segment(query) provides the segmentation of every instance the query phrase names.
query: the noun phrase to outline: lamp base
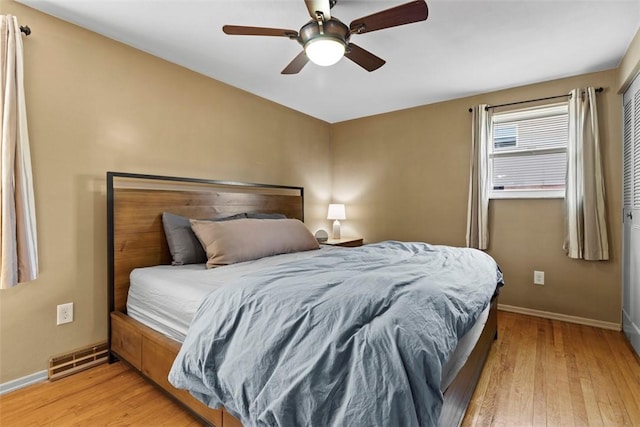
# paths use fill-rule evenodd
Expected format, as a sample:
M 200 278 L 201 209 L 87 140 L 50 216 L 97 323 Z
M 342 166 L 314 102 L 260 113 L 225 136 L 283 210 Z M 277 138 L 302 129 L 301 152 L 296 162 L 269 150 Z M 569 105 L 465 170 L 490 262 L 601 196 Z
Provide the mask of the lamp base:
M 340 222 L 337 220 L 335 220 L 333 224 L 333 229 L 332 238 L 335 239 L 339 239 L 341 238 L 340 233 Z

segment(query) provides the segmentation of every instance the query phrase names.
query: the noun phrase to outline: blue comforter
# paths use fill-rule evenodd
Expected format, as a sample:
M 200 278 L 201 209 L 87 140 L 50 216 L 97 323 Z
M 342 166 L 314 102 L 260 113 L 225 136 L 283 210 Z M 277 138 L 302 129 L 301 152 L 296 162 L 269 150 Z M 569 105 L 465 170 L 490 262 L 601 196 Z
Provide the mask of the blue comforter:
M 211 407 L 223 406 L 246 426 L 430 426 L 437 424 L 443 399 L 440 387 L 441 369 L 457 344 L 489 302 L 502 276 L 491 256 L 477 250 L 415 243 L 384 242 L 351 249 L 331 251 L 313 258 L 273 267 L 212 292 L 204 299 L 193 320 L 186 338 L 170 372 L 169 380 L 175 387 L 190 390 L 195 397 Z

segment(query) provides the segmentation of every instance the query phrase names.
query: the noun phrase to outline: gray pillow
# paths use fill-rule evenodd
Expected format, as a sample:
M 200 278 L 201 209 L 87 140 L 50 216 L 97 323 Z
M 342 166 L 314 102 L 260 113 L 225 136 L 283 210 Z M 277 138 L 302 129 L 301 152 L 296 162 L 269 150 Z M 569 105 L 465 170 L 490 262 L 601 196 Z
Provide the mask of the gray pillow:
M 246 213 L 246 217 L 248 218 L 255 219 L 287 219 L 287 217 L 285 214 L 277 213 Z
M 163 212 L 162 218 L 165 235 L 172 258 L 172 265 L 180 265 L 202 263 L 207 262 L 207 257 L 205 252 L 197 237 L 193 234 L 189 218 L 184 217 L 167 212 Z M 237 219 L 246 218 L 246 214 L 242 213 L 226 217 L 208 219 L 208 221 L 223 221 Z

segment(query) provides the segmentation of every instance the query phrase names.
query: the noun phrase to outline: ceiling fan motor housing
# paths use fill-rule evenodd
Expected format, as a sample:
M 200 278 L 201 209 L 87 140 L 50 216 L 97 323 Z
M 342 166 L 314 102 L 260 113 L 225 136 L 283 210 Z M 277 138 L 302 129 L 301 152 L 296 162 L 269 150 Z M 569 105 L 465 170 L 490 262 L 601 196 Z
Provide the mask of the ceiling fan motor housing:
M 343 23 L 334 17 L 326 21 L 319 21 L 311 20 L 300 29 L 299 36 L 299 41 L 303 47 L 307 45 L 310 42 L 318 38 L 327 38 L 336 40 L 346 46 L 350 35 L 350 29 Z

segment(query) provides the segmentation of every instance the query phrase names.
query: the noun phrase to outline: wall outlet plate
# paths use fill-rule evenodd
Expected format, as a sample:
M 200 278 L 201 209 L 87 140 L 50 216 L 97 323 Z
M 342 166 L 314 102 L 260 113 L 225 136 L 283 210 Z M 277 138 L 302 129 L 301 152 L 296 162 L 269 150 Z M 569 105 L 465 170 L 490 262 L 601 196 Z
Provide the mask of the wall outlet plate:
M 545 281 L 544 275 L 544 271 L 534 271 L 534 278 L 533 280 L 534 284 L 539 285 L 544 285 L 544 279 Z
M 72 303 L 61 304 L 57 306 L 57 321 L 56 325 L 59 325 L 73 322 L 73 301 Z

